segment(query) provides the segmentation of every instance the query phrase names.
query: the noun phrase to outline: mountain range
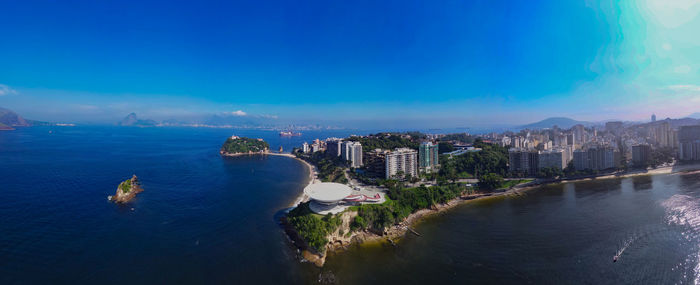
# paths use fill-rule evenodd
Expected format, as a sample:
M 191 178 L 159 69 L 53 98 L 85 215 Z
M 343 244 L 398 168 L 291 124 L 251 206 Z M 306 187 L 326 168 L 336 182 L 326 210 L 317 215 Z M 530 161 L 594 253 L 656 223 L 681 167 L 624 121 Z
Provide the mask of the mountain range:
M 190 126 L 195 125 L 218 126 L 258 127 L 271 125 L 277 123 L 276 117 L 263 116 L 247 115 L 222 114 L 204 115 L 183 120 L 169 119 L 158 122 L 150 119 L 139 119 L 135 113 L 131 113 L 116 124 L 119 126 L 133 126 L 142 127 L 165 126 Z
M 570 118 L 564 117 L 552 117 L 534 123 L 518 126 L 514 128 L 519 129 L 539 129 L 552 128 L 554 125 L 562 129 L 569 129 L 575 125 L 580 124 L 586 126 L 586 127 L 591 126 L 596 124 L 596 123 L 584 121 L 578 121 Z

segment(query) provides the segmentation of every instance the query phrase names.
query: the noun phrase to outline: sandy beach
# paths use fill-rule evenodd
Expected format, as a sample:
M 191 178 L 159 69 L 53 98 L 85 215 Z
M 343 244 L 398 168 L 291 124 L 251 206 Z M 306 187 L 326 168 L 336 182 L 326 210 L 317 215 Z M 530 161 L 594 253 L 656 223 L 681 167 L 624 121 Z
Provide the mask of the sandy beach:
M 301 162 L 307 166 L 309 173 L 308 181 L 307 186 L 317 182 L 318 172 L 317 168 L 313 165 L 304 160 L 297 157 L 292 154 L 288 153 L 266 153 L 270 155 L 282 156 L 295 159 Z M 299 195 L 289 207 L 296 207 L 299 203 L 308 201 L 308 196 L 302 191 Z

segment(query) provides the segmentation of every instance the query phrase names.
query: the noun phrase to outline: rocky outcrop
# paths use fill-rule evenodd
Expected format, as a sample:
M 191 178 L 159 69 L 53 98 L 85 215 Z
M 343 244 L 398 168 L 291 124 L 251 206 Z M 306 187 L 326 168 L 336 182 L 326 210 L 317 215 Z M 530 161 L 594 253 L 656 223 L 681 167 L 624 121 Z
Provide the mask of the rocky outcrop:
M 120 183 L 114 196 L 109 196 L 108 199 L 116 203 L 124 203 L 128 202 L 132 199 L 139 193 L 143 191 L 141 187 L 140 183 L 136 175 L 133 175 L 132 178 L 126 180 Z

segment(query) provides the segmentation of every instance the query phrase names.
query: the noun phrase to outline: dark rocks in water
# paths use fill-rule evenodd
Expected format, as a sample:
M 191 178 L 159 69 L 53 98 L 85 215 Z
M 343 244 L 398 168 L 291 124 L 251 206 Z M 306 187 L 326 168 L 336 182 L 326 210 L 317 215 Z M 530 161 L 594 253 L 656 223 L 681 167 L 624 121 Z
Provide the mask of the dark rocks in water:
M 118 187 L 115 195 L 109 197 L 110 201 L 118 203 L 124 203 L 128 202 L 132 199 L 139 193 L 143 191 L 141 187 L 140 183 L 136 175 L 133 175 L 132 178 L 126 180 L 120 183 Z

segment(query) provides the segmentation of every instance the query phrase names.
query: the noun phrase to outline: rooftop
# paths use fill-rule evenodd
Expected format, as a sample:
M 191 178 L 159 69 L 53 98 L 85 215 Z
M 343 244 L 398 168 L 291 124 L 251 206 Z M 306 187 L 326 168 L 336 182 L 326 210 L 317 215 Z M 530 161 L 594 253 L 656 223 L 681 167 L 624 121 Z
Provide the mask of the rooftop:
M 348 186 L 343 184 L 335 183 L 315 183 L 309 185 L 304 189 L 304 193 L 314 200 L 323 203 L 332 203 L 337 202 L 348 196 L 352 193 L 352 189 Z

